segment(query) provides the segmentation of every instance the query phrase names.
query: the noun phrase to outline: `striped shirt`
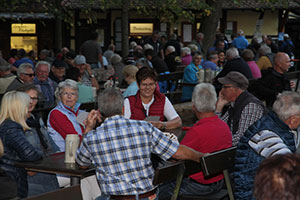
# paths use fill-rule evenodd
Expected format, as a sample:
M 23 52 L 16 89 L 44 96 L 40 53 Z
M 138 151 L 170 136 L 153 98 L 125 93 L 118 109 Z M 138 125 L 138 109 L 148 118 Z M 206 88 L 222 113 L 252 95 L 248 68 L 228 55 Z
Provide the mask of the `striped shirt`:
M 148 192 L 153 189 L 152 180 L 154 176 L 154 170 L 150 159 L 151 153 L 157 154 L 164 160 L 169 159 L 177 150 L 179 146 L 178 141 L 171 140 L 160 131 L 149 123 L 145 121 L 131 120 L 119 115 L 116 115 L 105 120 L 100 127 L 95 130 L 90 132 L 85 136 L 81 145 L 77 152 L 76 160 L 79 165 L 86 166 L 90 165 L 92 162 L 96 167 L 96 174 L 102 193 L 110 195 L 125 195 Z
M 269 130 L 263 130 L 254 135 L 249 141 L 248 143 L 251 148 L 257 153 L 261 156 L 265 157 L 265 158 L 280 154 L 283 154 L 292 153 L 289 148 L 285 145 L 281 138 L 275 133 Z M 298 132 L 293 132 L 295 140 L 296 148 L 298 145 Z

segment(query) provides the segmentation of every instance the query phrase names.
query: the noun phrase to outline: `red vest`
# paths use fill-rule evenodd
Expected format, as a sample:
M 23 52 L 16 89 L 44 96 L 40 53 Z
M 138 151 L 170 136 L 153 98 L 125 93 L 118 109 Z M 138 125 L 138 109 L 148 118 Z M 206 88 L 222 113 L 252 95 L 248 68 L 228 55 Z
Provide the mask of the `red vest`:
M 146 111 L 143 106 L 142 103 L 140 95 L 140 94 L 139 90 L 136 95 L 128 97 L 130 105 L 131 115 L 130 119 L 140 120 L 144 120 L 146 117 Z M 165 99 L 165 95 L 161 93 L 156 89 L 154 92 L 154 101 L 151 105 L 149 109 L 149 116 L 160 116 L 160 121 L 164 121 L 164 111 Z

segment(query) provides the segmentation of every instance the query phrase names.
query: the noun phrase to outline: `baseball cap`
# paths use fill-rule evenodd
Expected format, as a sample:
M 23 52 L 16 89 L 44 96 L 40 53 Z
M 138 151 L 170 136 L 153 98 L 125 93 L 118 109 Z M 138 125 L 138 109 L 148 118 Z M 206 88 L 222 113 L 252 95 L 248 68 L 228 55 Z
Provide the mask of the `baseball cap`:
M 52 66 L 56 67 L 57 68 L 67 68 L 68 66 L 67 65 L 63 60 L 55 59 L 52 64 Z
M 84 64 L 86 64 L 86 60 L 85 56 L 81 55 L 77 55 L 74 60 L 75 64 L 79 65 Z
M 241 90 L 246 90 L 248 88 L 249 82 L 247 78 L 242 74 L 240 72 L 234 71 L 230 71 L 225 77 L 219 78 L 218 79 L 219 82 L 224 85 L 225 84 L 231 84 L 236 87 L 243 89 Z

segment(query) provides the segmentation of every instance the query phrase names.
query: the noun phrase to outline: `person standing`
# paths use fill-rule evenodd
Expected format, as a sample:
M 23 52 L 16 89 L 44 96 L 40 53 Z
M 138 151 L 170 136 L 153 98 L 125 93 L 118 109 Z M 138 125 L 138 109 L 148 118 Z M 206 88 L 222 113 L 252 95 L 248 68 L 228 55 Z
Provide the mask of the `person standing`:
M 102 67 L 103 65 L 104 67 L 103 63 L 102 50 L 100 45 L 98 42 L 98 40 L 99 36 L 97 32 L 92 32 L 90 38 L 90 40 L 85 41 L 81 46 L 79 50 L 80 54 L 84 55 L 88 64 L 90 64 L 91 68 L 94 69 L 99 68 L 99 61 Z

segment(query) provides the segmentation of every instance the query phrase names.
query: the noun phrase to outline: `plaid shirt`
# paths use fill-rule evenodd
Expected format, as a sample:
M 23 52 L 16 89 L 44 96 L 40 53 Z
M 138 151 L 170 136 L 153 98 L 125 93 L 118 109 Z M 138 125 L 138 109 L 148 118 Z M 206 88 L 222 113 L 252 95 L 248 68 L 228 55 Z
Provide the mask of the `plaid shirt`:
M 154 189 L 152 182 L 154 175 L 154 170 L 150 159 L 151 153 L 157 154 L 164 160 L 169 159 L 177 150 L 179 146 L 179 143 L 171 140 L 160 131 L 149 123 L 145 121 L 140 121 L 127 119 L 120 115 L 116 115 L 105 120 L 102 125 L 95 130 L 90 132 L 85 136 L 81 145 L 77 152 L 76 160 L 79 165 L 86 166 L 90 165 L 91 163 L 95 164 L 97 177 L 102 193 L 110 195 L 126 195 L 139 193 L 144 193 Z
M 237 130 L 236 134 L 233 135 L 233 145 L 235 146 L 239 143 L 240 139 L 243 135 L 246 130 L 255 122 L 263 116 L 264 112 L 263 108 L 258 104 L 254 103 L 248 103 L 244 108 L 240 117 L 238 130 Z M 222 116 L 221 117 L 222 113 L 218 112 L 216 113 L 223 121 L 227 123 L 229 117 L 229 113 L 228 111 Z M 230 129 L 232 130 L 233 127 L 233 123 L 231 123 Z

